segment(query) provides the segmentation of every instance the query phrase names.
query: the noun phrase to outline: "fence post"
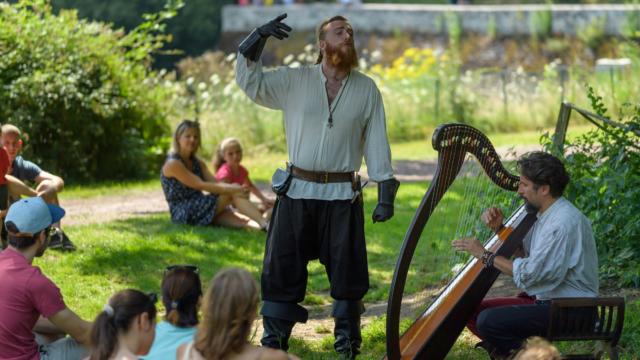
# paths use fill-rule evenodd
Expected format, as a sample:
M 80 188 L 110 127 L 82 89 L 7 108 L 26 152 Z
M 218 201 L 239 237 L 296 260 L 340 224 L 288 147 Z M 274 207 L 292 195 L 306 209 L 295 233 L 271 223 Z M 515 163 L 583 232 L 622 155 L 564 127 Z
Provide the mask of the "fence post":
M 439 123 L 440 117 L 439 115 L 440 109 L 440 78 L 438 77 L 435 82 L 435 101 L 434 99 L 435 115 L 436 123 L 440 124 Z
M 563 101 L 558 115 L 555 132 L 553 136 L 553 147 L 560 155 L 563 151 L 563 148 L 567 130 L 572 108 L 570 102 Z

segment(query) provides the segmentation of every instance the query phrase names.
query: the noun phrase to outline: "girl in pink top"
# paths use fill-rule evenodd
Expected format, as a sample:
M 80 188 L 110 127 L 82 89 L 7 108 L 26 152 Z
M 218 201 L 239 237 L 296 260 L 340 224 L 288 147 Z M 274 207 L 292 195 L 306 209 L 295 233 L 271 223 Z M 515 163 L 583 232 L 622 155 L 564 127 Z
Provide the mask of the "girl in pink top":
M 213 166 L 216 172 L 216 181 L 237 184 L 248 187 L 253 194 L 263 203 L 260 209 L 264 214 L 267 219 L 271 217 L 271 211 L 275 201 L 265 197 L 263 193 L 251 182 L 247 169 L 240 164 L 243 154 L 242 146 L 237 138 L 225 138 L 220 144 L 213 158 Z

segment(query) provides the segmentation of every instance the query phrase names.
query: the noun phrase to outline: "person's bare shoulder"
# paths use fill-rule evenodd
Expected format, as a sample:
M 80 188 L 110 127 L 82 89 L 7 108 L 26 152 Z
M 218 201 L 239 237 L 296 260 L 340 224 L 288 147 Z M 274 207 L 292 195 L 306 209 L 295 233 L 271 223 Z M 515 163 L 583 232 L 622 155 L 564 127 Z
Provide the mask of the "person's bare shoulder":
M 173 177 L 176 171 L 181 171 L 186 170 L 186 168 L 182 162 L 178 159 L 174 159 L 170 158 L 171 159 L 167 159 L 162 168 L 162 172 L 165 176 L 169 177 Z

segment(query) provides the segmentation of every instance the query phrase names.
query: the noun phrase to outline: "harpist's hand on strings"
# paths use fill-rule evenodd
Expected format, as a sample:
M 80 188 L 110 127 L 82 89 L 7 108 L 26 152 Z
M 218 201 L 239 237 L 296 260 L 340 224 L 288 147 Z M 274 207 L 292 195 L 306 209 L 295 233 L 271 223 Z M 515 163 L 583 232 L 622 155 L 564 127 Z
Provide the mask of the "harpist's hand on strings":
M 458 251 L 465 251 L 469 253 L 473 256 L 477 258 L 481 258 L 485 250 L 482 244 L 477 238 L 473 237 L 474 238 L 466 238 L 458 240 L 455 240 L 451 243 L 453 248 Z
M 492 207 L 483 212 L 481 216 L 482 221 L 491 229 L 496 232 L 501 228 L 503 224 L 504 216 L 500 208 Z

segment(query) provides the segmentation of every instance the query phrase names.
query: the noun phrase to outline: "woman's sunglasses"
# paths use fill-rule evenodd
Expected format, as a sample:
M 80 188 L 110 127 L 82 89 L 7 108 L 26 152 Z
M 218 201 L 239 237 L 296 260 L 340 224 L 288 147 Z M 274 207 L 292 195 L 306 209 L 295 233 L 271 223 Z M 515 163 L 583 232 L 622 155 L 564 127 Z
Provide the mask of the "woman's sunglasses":
M 199 267 L 195 265 L 186 265 L 181 264 L 177 265 L 171 265 L 167 266 L 165 270 L 165 274 L 171 271 L 176 270 L 187 270 L 192 272 L 196 274 L 199 274 Z

